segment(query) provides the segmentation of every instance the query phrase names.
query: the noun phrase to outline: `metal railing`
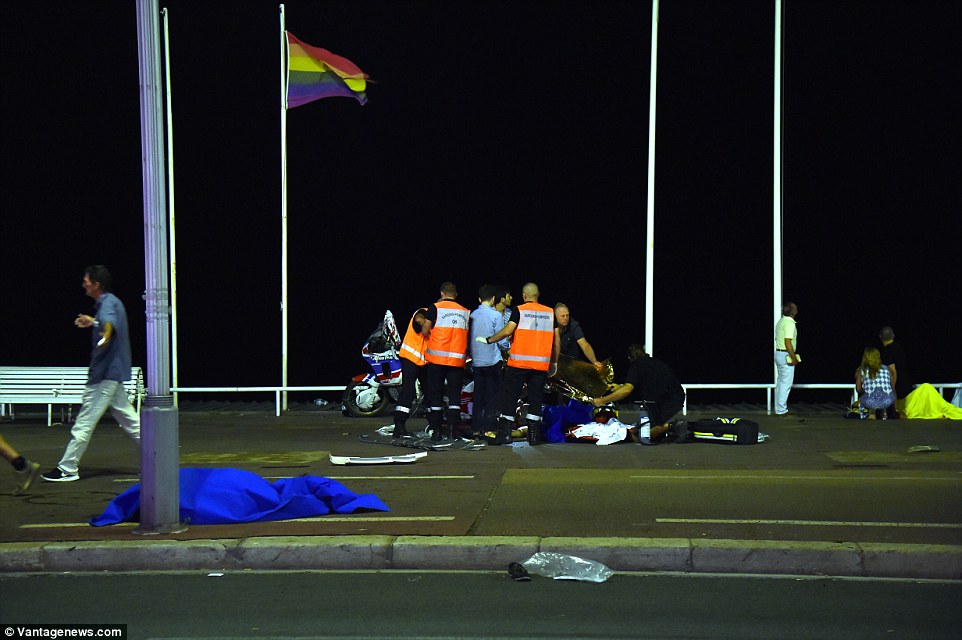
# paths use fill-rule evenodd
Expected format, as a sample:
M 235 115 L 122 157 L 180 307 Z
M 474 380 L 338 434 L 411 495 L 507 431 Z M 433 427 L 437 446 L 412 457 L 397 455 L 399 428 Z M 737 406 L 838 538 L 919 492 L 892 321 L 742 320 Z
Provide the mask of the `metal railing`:
M 342 391 L 347 387 L 343 386 L 268 386 L 246 387 L 172 387 L 170 391 L 178 393 L 228 393 L 271 392 L 275 393 L 275 415 L 280 417 L 282 404 L 282 393 L 290 391 Z M 764 389 L 766 397 L 766 410 L 769 415 L 772 411 L 772 402 L 775 383 L 696 383 L 682 385 L 687 391 L 694 389 Z M 799 384 L 793 385 L 792 389 L 850 389 L 853 404 L 857 399 L 857 394 L 852 383 L 821 383 L 819 384 Z M 961 383 L 931 383 L 944 398 L 945 389 L 956 389 L 962 387 Z M 687 397 L 682 411 L 683 415 L 687 415 Z
M 687 392 L 692 389 L 764 389 L 766 397 L 766 410 L 768 414 L 772 414 L 772 403 L 774 390 L 776 385 L 774 383 L 742 384 L 730 384 L 724 383 L 718 384 L 701 383 L 683 385 L 686 391 L 686 400 L 682 410 L 682 415 L 687 415 L 688 396 Z M 853 403 L 857 400 L 857 394 L 853 383 L 824 383 L 822 384 L 794 384 L 791 389 L 847 389 L 851 390 Z
M 342 385 L 340 386 L 268 386 L 246 387 L 171 387 L 171 393 L 235 393 L 258 392 L 273 392 L 275 395 L 275 416 L 281 416 L 282 398 L 282 393 L 292 391 L 344 391 L 347 387 Z
M 962 383 L 928 383 L 937 389 L 943 398 L 946 397 L 944 393 L 945 389 L 957 389 L 962 388 Z M 917 384 L 913 386 L 916 387 L 920 386 Z
M 765 384 L 694 384 L 682 385 L 686 390 L 695 389 L 766 389 L 766 409 L 768 414 L 772 414 L 772 402 L 775 383 Z M 853 404 L 859 399 L 853 383 L 819 383 L 817 384 L 794 384 L 791 389 L 851 389 L 851 400 Z M 957 389 L 962 387 L 962 383 L 929 383 L 939 391 L 940 395 L 944 398 L 946 389 Z M 687 393 L 686 401 L 683 407 L 682 415 L 687 415 Z M 916 383 L 915 387 L 920 386 Z

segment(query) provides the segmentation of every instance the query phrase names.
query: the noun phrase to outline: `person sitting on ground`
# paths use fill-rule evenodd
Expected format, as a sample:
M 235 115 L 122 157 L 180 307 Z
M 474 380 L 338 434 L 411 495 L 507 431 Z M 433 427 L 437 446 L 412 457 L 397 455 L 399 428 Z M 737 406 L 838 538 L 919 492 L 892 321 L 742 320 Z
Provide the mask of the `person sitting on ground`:
M 859 406 L 879 414 L 882 420 L 887 418 L 886 410 L 895 403 L 895 394 L 891 381 L 889 369 L 882 364 L 880 351 L 873 347 L 869 347 L 864 350 L 860 366 L 855 374 L 856 389 L 859 395 Z
M 650 420 L 647 436 L 644 427 L 639 429 L 639 437 L 644 445 L 659 439 L 669 431 L 669 421 L 683 408 L 686 397 L 685 391 L 668 365 L 646 353 L 642 345 L 635 343 L 628 346 L 629 367 L 624 385 L 613 384 L 609 386 L 609 394 L 592 399 L 592 405 L 599 407 L 630 398 L 644 401 Z

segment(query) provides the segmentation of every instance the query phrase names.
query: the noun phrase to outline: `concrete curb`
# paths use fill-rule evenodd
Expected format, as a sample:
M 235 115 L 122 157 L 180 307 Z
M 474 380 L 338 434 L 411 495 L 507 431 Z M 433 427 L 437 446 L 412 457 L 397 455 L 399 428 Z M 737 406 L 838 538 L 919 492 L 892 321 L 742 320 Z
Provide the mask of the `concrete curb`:
M 538 551 L 556 552 L 597 561 L 616 571 L 664 571 L 688 573 L 738 573 L 949 579 L 962 580 L 962 546 L 936 545 L 726 540 L 699 539 L 437 536 L 303 536 L 197 540 L 149 540 L 100 542 L 0 543 L 0 572 L 124 571 L 139 570 L 341 569 L 350 570 L 504 570 L 510 562 L 522 562 Z

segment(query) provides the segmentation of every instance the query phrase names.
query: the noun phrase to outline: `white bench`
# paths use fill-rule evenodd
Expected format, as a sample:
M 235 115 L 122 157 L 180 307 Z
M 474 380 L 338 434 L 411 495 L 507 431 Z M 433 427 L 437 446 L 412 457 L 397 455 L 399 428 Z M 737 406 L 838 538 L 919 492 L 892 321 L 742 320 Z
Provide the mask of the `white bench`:
M 0 366 L 0 417 L 7 416 L 8 410 L 11 418 L 15 417 L 14 404 L 32 404 L 47 405 L 48 426 L 53 425 L 52 414 L 53 405 L 67 405 L 72 419 L 72 405 L 81 404 L 88 373 L 88 367 Z M 133 367 L 131 371 L 131 380 L 124 383 L 128 396 L 139 412 L 142 400 L 146 393 L 143 370 L 139 367 Z

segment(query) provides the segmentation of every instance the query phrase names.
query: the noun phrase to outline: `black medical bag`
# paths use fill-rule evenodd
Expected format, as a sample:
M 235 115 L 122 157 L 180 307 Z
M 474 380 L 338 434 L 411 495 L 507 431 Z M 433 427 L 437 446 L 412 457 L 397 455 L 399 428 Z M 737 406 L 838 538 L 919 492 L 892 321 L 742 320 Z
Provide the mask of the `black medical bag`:
M 740 418 L 721 418 L 704 419 L 689 423 L 690 435 L 697 441 L 715 441 L 736 444 L 758 444 L 759 427 L 758 423 Z

